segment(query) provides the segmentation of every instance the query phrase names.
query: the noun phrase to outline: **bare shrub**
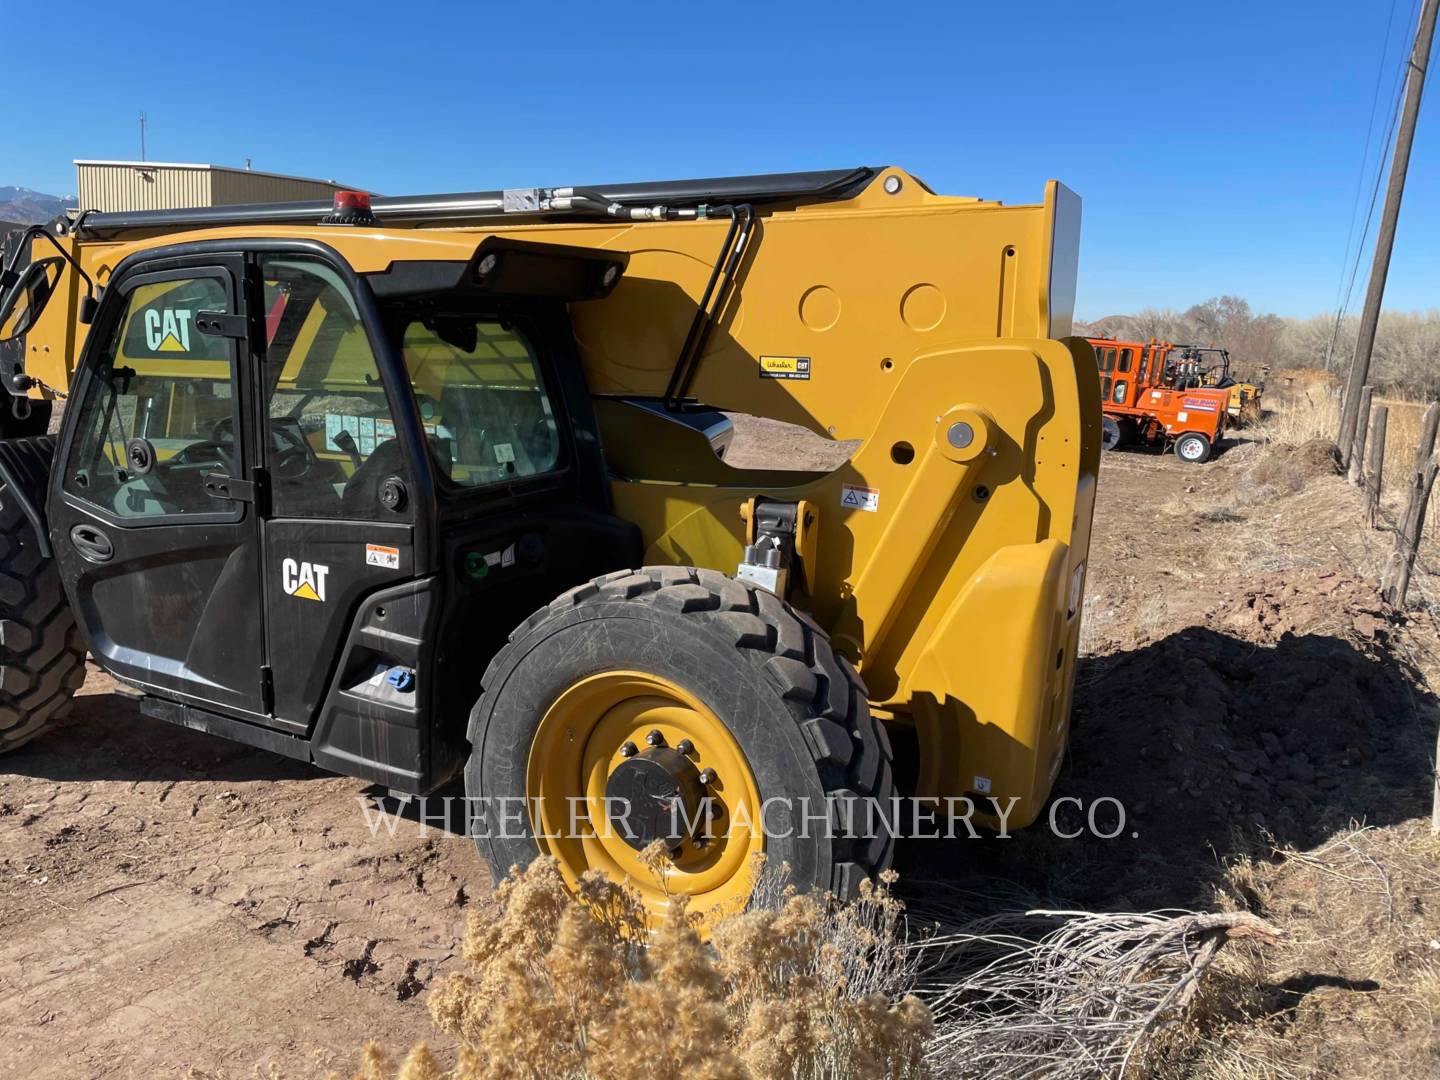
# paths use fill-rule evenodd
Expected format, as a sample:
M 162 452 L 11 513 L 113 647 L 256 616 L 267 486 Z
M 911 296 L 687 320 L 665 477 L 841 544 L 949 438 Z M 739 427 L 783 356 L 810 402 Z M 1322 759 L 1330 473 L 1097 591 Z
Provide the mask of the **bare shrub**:
M 902 906 L 889 892 L 888 883 L 862 885 L 861 896 L 846 905 L 787 891 L 776 908 L 757 908 L 718 920 L 707 944 L 678 895 L 667 918 L 651 932 L 635 893 L 596 874 L 587 875 L 573 900 L 554 862 L 543 858 L 510 876 L 498 889 L 499 916 L 472 913 L 463 945 L 466 971 L 452 975 L 431 994 L 430 1009 L 437 1028 L 460 1039 L 458 1061 L 447 1072 L 422 1045 L 396 1071 L 376 1046 L 367 1047 L 358 1080 L 495 1080 L 503 1078 L 628 1080 L 858 1077 L 896 1080 L 923 1075 L 923 1050 L 932 1025 L 930 1012 L 912 992 L 919 958 L 905 946 Z
M 1039 1078 L 1054 1080 L 1125 1076 L 1130 1068 L 1144 1065 L 1159 1033 L 1180 1021 L 1224 943 L 1237 937 L 1270 942 L 1281 936 L 1274 927 L 1247 912 L 1114 914 L 1035 910 L 1023 916 L 1001 916 L 959 933 L 938 936 L 924 946 L 945 956 L 927 975 L 927 984 L 938 989 L 927 998 L 936 1018 L 936 1030 L 925 1055 L 933 1076 Z M 1054 926 L 1036 942 L 1030 938 L 1037 924 Z
M 1078 323 L 1076 333 L 1140 340 L 1161 339 L 1179 343 L 1223 346 L 1231 351 L 1236 376 L 1255 381 L 1267 370 L 1297 382 L 1316 369 L 1334 376 L 1348 372 L 1358 333 L 1359 316 L 1348 316 L 1337 325 L 1333 314 L 1302 319 L 1255 312 L 1243 298 L 1226 295 L 1205 300 L 1183 312 L 1148 308 L 1131 315 L 1112 315 L 1088 324 Z M 1370 382 L 1383 394 L 1430 401 L 1440 394 L 1440 371 L 1433 359 L 1440 351 L 1440 310 L 1408 312 L 1382 311 L 1373 352 Z M 1285 378 L 1274 378 L 1271 385 L 1285 386 Z
M 1220 947 L 1230 936 L 1269 936 L 1267 924 L 1244 913 L 1112 915 L 1046 911 L 973 918 L 962 928 L 913 930 L 890 888 L 893 873 L 849 903 L 793 892 L 775 872 L 760 871 L 763 905 L 719 919 L 706 942 L 678 896 L 667 919 L 651 930 L 633 893 L 597 875 L 587 876 L 572 899 L 553 861 L 541 858 L 524 871 L 514 871 L 497 892 L 499 915 L 472 914 L 464 944 L 466 971 L 452 975 L 431 994 L 430 1010 L 437 1027 L 461 1042 L 455 1064 L 447 1069 L 421 1044 L 396 1068 L 377 1045 L 366 1046 L 356 1080 L 670 1080 L 825 1080 L 976 1076 L 1118 1077 L 1145 1057 L 1156 1034 L 1183 1014 Z

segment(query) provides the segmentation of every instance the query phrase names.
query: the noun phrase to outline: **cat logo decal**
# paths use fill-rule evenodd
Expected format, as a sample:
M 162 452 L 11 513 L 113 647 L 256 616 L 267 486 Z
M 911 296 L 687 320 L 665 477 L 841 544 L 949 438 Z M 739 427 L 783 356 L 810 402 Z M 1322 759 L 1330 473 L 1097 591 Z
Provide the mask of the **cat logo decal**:
M 282 587 L 285 593 L 292 596 L 323 603 L 326 598 L 326 581 L 330 568 L 326 565 L 287 558 L 282 561 Z

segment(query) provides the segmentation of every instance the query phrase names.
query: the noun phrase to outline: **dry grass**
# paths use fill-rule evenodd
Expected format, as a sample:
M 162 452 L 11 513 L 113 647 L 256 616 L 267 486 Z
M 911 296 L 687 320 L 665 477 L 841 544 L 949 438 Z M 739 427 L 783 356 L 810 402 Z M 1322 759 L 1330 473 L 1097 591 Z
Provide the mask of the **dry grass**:
M 1266 395 L 1266 416 L 1262 422 L 1244 433 L 1248 436 L 1277 445 L 1299 445 L 1317 439 L 1333 439 L 1338 425 L 1340 402 L 1340 388 L 1324 383 L 1311 383 L 1286 394 Z M 1421 433 L 1421 424 L 1428 402 L 1376 397 L 1371 405 L 1386 405 L 1388 414 L 1382 485 L 1382 492 L 1392 494 L 1400 490 L 1412 469 L 1414 449 Z
M 1242 545 L 1275 546 L 1267 562 L 1275 564 L 1317 548 L 1326 559 L 1340 555 L 1349 566 L 1379 579 L 1393 544 L 1393 527 L 1403 513 L 1408 481 L 1427 403 L 1388 398 L 1375 401 L 1388 407 L 1386 447 L 1382 477 L 1379 529 L 1369 530 L 1356 523 L 1335 519 L 1338 508 L 1358 507 L 1358 493 L 1348 498 L 1339 495 L 1343 480 L 1329 479 L 1335 496 L 1317 499 L 1313 489 L 1307 493 L 1307 506 L 1314 510 L 1314 518 L 1302 521 L 1304 528 L 1243 529 Z M 1296 448 L 1331 441 L 1338 422 L 1339 390 L 1320 382 L 1291 394 L 1268 397 L 1265 421 L 1245 434 L 1270 448 Z M 1431 502 L 1408 598 L 1409 607 L 1440 613 L 1440 510 Z M 1242 506 L 1269 502 L 1285 494 L 1285 484 L 1257 485 L 1242 475 L 1235 485 L 1233 504 Z M 1258 462 L 1262 446 L 1240 445 L 1219 459 L 1230 467 Z M 1294 491 L 1304 487 L 1304 478 L 1293 479 Z M 1266 564 L 1266 570 L 1284 567 Z
M 1287 933 L 1277 946 L 1264 949 L 1238 948 L 1225 954 L 1184 1027 L 1157 1057 L 1156 1075 L 1168 1077 L 1309 1077 L 1355 1075 L 1356 1063 L 1365 1062 L 1365 1077 L 1406 1078 L 1435 1075 L 1440 1054 L 1440 840 L 1429 834 L 1427 823 L 1419 820 L 1383 829 L 1356 827 L 1311 852 L 1272 849 L 1229 868 L 1223 906 L 1261 912 Z

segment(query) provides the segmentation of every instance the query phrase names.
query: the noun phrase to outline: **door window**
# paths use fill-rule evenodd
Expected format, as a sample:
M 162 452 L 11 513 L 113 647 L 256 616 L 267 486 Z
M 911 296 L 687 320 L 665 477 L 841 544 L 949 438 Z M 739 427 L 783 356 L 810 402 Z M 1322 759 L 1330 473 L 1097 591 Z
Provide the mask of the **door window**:
M 372 349 L 349 287 L 333 269 L 320 260 L 297 255 L 266 256 L 262 261 L 267 344 L 264 367 L 268 424 L 265 451 L 274 517 L 291 517 L 395 520 L 407 516 L 384 509 L 379 492 L 387 477 L 407 477 L 405 457 Z
M 231 339 L 200 334 L 195 321 L 199 312 L 231 313 L 231 302 L 225 276 L 192 271 L 185 274 L 149 275 L 129 290 L 123 316 L 97 357 L 87 388 L 62 486 L 67 493 L 121 519 L 152 519 L 182 516 L 239 517 L 241 506 L 208 496 L 202 480 L 211 471 L 239 476 L 236 397 Z

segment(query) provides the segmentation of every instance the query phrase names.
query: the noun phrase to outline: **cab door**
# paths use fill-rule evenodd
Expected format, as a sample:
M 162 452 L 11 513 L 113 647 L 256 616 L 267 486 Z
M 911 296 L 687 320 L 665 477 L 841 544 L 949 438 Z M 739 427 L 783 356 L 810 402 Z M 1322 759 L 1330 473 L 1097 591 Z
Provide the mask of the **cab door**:
M 1114 366 L 1114 373 L 1109 399 L 1111 404 L 1121 406 L 1134 406 L 1136 378 L 1134 370 L 1135 350 L 1129 346 L 1120 346 Z
M 267 642 L 273 662 L 274 725 L 299 735 L 311 732 L 354 633 L 368 641 L 350 654 L 373 659 L 373 669 L 339 671 L 345 690 L 340 711 L 367 707 L 378 685 L 367 682 L 384 668 L 380 657 L 393 655 L 376 642 L 394 634 L 417 597 L 370 603 L 375 593 L 404 584 L 419 574 L 415 533 L 417 490 L 402 430 L 405 402 L 387 392 L 378 352 L 382 342 L 363 317 L 359 283 L 340 273 L 339 264 L 313 251 L 270 249 L 254 256 L 266 313 L 263 347 L 256 350 L 261 447 L 269 492 L 262 542 Z M 371 626 L 371 619 L 389 619 L 383 626 Z
M 60 441 L 49 502 L 51 539 L 71 603 L 98 663 L 124 681 L 213 709 L 258 720 L 270 711 L 266 688 L 259 536 L 248 412 L 249 321 L 244 298 L 244 266 L 240 256 L 208 256 L 137 263 L 110 283 L 104 310 L 90 333 Z

